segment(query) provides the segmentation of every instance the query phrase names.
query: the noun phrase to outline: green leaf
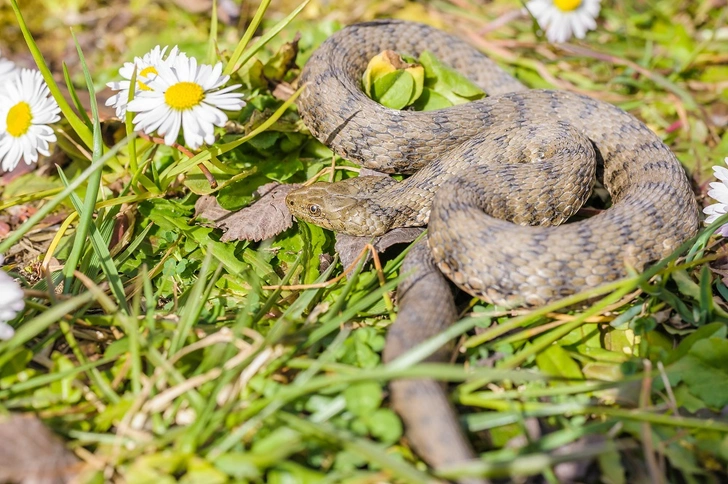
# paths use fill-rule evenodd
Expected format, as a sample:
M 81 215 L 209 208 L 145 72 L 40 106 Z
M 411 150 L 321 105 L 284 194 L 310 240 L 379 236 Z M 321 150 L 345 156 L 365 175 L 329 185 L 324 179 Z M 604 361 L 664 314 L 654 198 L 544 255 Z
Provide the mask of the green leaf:
M 705 340 L 711 338 L 716 338 L 725 339 L 728 334 L 728 328 L 723 323 L 712 323 L 699 328 L 684 339 L 672 353 L 666 362 L 667 365 L 677 361 L 687 355 L 693 345 L 699 341 Z
M 374 81 L 372 85 L 372 98 L 387 107 L 394 109 L 401 109 L 406 106 L 413 94 L 415 85 L 413 77 L 408 73 L 404 71 L 393 71 Z
M 444 96 L 440 94 L 428 87 L 424 87 L 422 94 L 413 105 L 415 110 L 420 111 L 431 111 L 448 107 L 453 106 L 453 103 Z
M 591 380 L 610 381 L 619 381 L 625 377 L 621 365 L 613 363 L 586 363 L 583 368 L 583 373 L 586 378 Z
M 546 374 L 553 376 L 571 380 L 582 380 L 583 376 L 578 364 L 569 356 L 568 352 L 558 345 L 551 345 L 541 352 L 536 357 L 536 362 L 540 370 Z
M 424 51 L 420 56 L 419 60 L 425 69 L 425 76 L 426 86 L 430 87 L 441 94 L 455 104 L 461 104 L 473 100 L 479 99 L 485 96 L 485 92 L 473 83 L 466 77 L 443 63 L 438 59 L 429 51 Z
M 350 386 L 344 391 L 344 395 L 346 402 L 346 408 L 354 414 L 361 417 L 366 416 L 380 407 L 382 400 L 382 390 L 380 384 L 375 382 L 362 382 Z
M 685 384 L 680 384 L 673 388 L 673 391 L 676 403 L 680 408 L 683 408 L 689 412 L 694 413 L 705 408 L 706 406 L 705 402 L 694 396 Z
M 310 469 L 291 461 L 286 461 L 279 464 L 267 474 L 266 482 L 270 484 L 317 484 L 326 480 L 326 474 Z
M 239 480 L 248 479 L 259 479 L 261 474 L 250 453 L 235 452 L 221 454 L 214 462 L 215 466 L 227 474 Z
M 598 455 L 598 460 L 599 466 L 604 476 L 601 482 L 607 482 L 611 484 L 622 484 L 626 483 L 626 473 L 623 465 L 622 465 L 620 453 L 616 450 L 609 450 Z
M 192 457 L 189 462 L 186 474 L 179 480 L 180 483 L 187 484 L 205 483 L 206 484 L 222 484 L 228 482 L 227 475 L 214 467 L 211 463 L 198 457 Z
M 728 404 L 728 340 L 715 338 L 696 341 L 689 350 L 687 355 L 674 364 L 671 369 L 675 373 L 680 376 L 687 386 L 692 394 L 701 399 L 713 408 L 721 408 Z
M 386 50 L 375 56 L 370 60 L 364 73 L 362 82 L 364 90 L 369 97 L 383 105 L 395 109 L 401 109 L 411 104 L 417 100 L 423 91 L 425 75 L 423 67 L 418 64 L 407 63 L 395 52 Z
M 398 441 L 402 434 L 403 429 L 401 420 L 391 409 L 385 408 L 379 408 L 373 412 L 367 420 L 367 425 L 372 436 L 384 443 L 390 445 Z
M 218 188 L 211 187 L 209 181 L 199 169 L 194 169 L 187 174 L 184 181 L 184 185 L 190 189 L 194 193 L 200 195 L 207 195 L 222 191 L 239 182 L 244 181 L 250 176 L 256 173 L 256 169 L 242 170 L 235 174 L 232 174 L 227 171 L 223 171 L 218 167 L 214 165 L 211 166 L 206 164 L 213 176 L 218 183 Z

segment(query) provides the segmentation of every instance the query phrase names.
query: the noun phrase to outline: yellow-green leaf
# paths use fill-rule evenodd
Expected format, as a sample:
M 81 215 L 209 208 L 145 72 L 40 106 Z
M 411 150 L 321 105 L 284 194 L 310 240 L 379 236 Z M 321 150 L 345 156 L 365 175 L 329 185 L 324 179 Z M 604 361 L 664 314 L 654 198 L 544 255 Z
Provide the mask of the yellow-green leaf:
M 579 365 L 569 356 L 568 352 L 558 345 L 551 345 L 536 356 L 536 362 L 540 370 L 547 375 L 573 380 L 582 380 L 583 376 Z

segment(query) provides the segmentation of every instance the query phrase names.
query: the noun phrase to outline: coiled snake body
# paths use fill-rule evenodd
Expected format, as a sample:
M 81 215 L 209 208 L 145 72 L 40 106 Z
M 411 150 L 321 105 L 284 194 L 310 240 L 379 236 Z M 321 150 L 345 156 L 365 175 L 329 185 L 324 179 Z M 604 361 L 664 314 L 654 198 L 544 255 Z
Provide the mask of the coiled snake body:
M 299 100 L 299 111 L 312 133 L 341 156 L 372 169 L 389 173 L 415 173 L 400 183 L 386 177 L 360 177 L 333 184 L 316 184 L 288 194 L 287 203 L 295 217 L 352 235 L 379 235 L 395 227 L 429 224 L 427 243 L 412 249 L 405 266 L 411 275 L 399 286 L 400 313 L 388 336 L 385 359 L 389 360 L 443 329 L 455 319 L 456 313 L 444 275 L 462 289 L 489 302 L 509 306 L 538 305 L 623 277 L 628 266 L 640 270 L 647 264 L 666 256 L 698 230 L 698 208 L 685 173 L 673 153 L 640 121 L 615 106 L 567 91 L 529 90 L 486 57 L 461 40 L 425 25 L 389 20 L 353 25 L 333 35 L 314 53 L 306 65 L 301 80 L 309 85 Z M 361 77 L 370 58 L 387 49 L 417 57 L 425 49 L 472 80 L 489 94 L 485 99 L 433 112 L 394 111 L 371 101 L 361 89 Z M 393 403 L 405 421 L 411 442 L 427 462 L 438 468 L 473 456 L 438 383 L 403 381 L 392 384 Z M 556 227 L 576 212 L 590 195 L 595 173 L 611 195 L 613 206 L 592 218 Z

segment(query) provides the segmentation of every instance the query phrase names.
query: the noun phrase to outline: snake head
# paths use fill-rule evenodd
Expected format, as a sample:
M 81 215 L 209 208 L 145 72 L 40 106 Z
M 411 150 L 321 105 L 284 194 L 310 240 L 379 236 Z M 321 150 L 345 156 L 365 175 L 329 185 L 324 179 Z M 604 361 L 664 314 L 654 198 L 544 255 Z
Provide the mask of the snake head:
M 334 183 L 318 183 L 292 191 L 286 197 L 286 204 L 290 212 L 300 221 L 304 221 L 338 232 L 356 236 L 368 236 L 381 235 L 391 227 L 379 223 L 372 213 L 371 200 L 365 195 L 377 183 L 382 184 L 381 180 L 392 180 L 387 177 L 358 177 Z

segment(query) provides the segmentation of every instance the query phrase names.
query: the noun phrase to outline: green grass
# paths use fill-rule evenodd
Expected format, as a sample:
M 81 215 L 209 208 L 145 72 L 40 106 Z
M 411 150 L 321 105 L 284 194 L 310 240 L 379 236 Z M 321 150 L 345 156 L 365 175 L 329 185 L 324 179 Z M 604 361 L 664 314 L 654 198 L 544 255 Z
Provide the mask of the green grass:
M 615 483 L 662 477 L 665 482 L 718 482 L 728 477 L 728 422 L 720 413 L 728 404 L 728 288 L 723 281 L 724 245 L 706 231 L 644 274 L 532 311 L 506 312 L 478 301 L 468 302 L 461 320 L 446 332 L 386 366 L 381 363 L 384 336 L 393 316 L 387 303 L 396 286 L 402 253 L 387 252 L 380 275 L 368 264 L 331 283 L 343 270 L 336 257 L 328 267 L 320 261 L 335 250 L 333 234 L 315 226 L 297 224 L 270 241 L 222 243 L 220 231 L 198 224 L 193 207 L 200 194 L 214 194 L 221 205 L 233 211 L 250 203 L 254 190 L 267 182 L 303 182 L 331 164 L 332 153 L 307 133 L 292 104 L 274 96 L 265 77 L 285 86 L 294 80 L 299 69 L 286 67 L 286 44 L 301 32 L 297 63 L 301 67 L 314 48 L 341 25 L 378 16 L 406 18 L 456 30 L 531 87 L 573 89 L 613 103 L 637 115 L 665 140 L 685 165 L 702 202 L 712 167 L 728 156 L 727 13 L 708 1 L 604 2 L 598 30 L 563 51 L 546 43 L 524 17 L 489 30 L 492 21 L 520 6 L 517 2 L 432 1 L 427 3 L 355 2 L 312 2 L 297 12 L 298 2 L 280 2 L 274 9 L 244 10 L 246 31 L 191 13 L 141 2 L 131 7 L 106 1 L 109 15 L 129 9 L 130 24 L 116 32 L 92 21 L 74 28 L 80 50 L 66 26 L 38 23 L 36 12 L 75 8 L 72 4 L 38 1 L 20 5 L 30 24 L 21 24 L 10 7 L 0 7 L 0 20 L 9 33 L 2 53 L 27 52 L 26 39 L 36 60 L 69 64 L 68 76 L 79 95 L 100 90 L 124 61 L 158 43 L 176 43 L 200 60 L 221 53 L 234 82 L 243 84 L 248 104 L 216 144 L 192 157 L 134 136 L 124 124 L 76 115 L 72 105 L 63 106 L 68 136 L 59 141 L 58 171 L 49 165 L 0 186 L 0 221 L 9 220 L 12 230 L 0 243 L 27 294 L 27 310 L 13 323 L 17 336 L 0 344 L 0 412 L 35 412 L 84 462 L 82 482 L 422 482 L 431 474 L 403 440 L 400 421 L 388 405 L 386 382 L 399 377 L 432 377 L 448 382 L 482 462 L 439 471 L 444 479 L 473 474 L 505 477 L 540 475 L 549 482 L 561 481 L 562 463 L 578 459 L 591 465 L 589 476 Z M 420 363 L 439 345 L 455 338 L 461 349 L 454 364 Z M 128 43 L 128 50 L 88 49 L 84 41 L 90 34 Z M 211 188 L 197 166 L 202 163 L 219 182 Z M 81 12 L 94 12 L 100 5 L 91 0 L 80 2 Z M 565 309 L 588 299 L 591 305 L 579 311 Z M 63 70 L 43 70 L 48 80 Z M 60 54 L 53 44 L 74 46 Z M 14 214 L 30 211 L 24 222 Z

